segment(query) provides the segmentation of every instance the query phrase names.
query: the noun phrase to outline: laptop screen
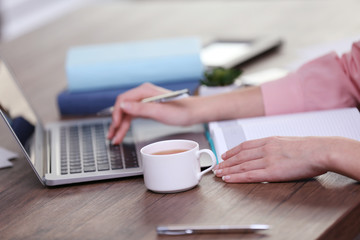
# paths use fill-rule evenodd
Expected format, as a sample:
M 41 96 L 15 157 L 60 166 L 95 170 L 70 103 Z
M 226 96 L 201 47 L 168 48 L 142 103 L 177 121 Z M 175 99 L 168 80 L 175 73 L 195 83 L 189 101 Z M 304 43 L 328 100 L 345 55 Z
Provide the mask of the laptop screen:
M 33 133 L 37 122 L 36 114 L 35 114 L 18 85 L 19 83 L 15 81 L 14 77 L 12 73 L 4 62 L 0 59 L 0 81 L 1 85 L 0 92 L 0 109 L 17 137 L 19 141 L 30 156 L 28 148 L 26 145 L 27 141 Z

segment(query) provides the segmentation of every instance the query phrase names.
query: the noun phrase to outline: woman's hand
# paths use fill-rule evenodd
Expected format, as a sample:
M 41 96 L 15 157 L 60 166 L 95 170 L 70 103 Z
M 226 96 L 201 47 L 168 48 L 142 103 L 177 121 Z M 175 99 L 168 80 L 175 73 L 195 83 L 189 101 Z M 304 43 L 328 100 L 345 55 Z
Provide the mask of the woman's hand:
M 118 96 L 113 109 L 112 118 L 112 123 L 109 128 L 108 139 L 112 139 L 112 144 L 117 144 L 121 142 L 130 127 L 132 117 L 138 117 L 149 118 L 171 125 L 190 125 L 191 114 L 189 113 L 191 109 L 190 98 L 180 100 L 162 103 L 141 103 L 142 99 L 162 94 L 169 92 L 169 90 L 159 87 L 149 83 L 145 83 L 136 88 L 130 90 L 125 93 Z
M 130 126 L 131 120 L 134 117 L 149 118 L 170 125 L 185 126 L 193 124 L 246 117 L 260 116 L 264 115 L 264 109 L 260 87 L 250 87 L 241 89 L 227 93 L 210 96 L 202 96 L 190 97 L 168 102 L 158 103 L 151 102 L 147 103 L 141 103 L 142 99 L 162 94 L 169 92 L 169 90 L 159 87 L 149 83 L 145 83 L 138 87 L 130 90 L 118 96 L 115 103 L 112 116 L 113 120 L 108 133 L 108 139 L 112 139 L 112 144 L 117 144 L 121 142 Z
M 248 141 L 244 142 L 223 154 L 223 161 L 216 167 L 215 172 L 216 176 L 221 177 L 226 182 L 272 182 L 296 180 L 314 177 L 325 173 L 329 170 L 334 170 L 329 166 L 330 154 L 337 150 L 335 145 L 348 140 L 342 138 L 332 137 L 269 137 L 261 139 Z M 352 140 L 347 139 L 350 141 L 357 142 Z

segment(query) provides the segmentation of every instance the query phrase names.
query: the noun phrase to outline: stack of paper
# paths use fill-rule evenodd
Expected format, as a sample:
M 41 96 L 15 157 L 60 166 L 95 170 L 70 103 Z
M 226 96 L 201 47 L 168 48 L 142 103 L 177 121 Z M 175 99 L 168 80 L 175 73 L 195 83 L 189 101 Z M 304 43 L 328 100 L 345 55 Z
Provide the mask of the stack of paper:
M 209 130 L 214 146 L 218 161 L 221 161 L 221 155 L 228 150 L 247 140 L 251 140 L 273 136 L 339 136 L 354 139 L 360 141 L 360 116 L 359 111 L 355 108 L 340 109 L 290 114 L 265 117 L 249 118 L 226 121 L 222 121 L 209 123 Z

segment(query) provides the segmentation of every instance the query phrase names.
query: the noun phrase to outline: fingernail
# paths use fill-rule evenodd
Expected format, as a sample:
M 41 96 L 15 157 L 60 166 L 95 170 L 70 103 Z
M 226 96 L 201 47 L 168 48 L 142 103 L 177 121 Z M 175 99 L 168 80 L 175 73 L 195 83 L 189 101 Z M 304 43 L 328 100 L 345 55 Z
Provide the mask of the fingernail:
M 131 105 L 130 107 L 131 104 L 127 102 L 121 102 L 120 105 L 121 108 L 124 109 L 130 109 Z
M 222 173 L 222 169 L 218 169 L 213 172 L 217 175 Z
M 230 176 L 226 175 L 227 176 L 223 176 L 222 179 L 224 181 L 226 181 L 230 179 Z

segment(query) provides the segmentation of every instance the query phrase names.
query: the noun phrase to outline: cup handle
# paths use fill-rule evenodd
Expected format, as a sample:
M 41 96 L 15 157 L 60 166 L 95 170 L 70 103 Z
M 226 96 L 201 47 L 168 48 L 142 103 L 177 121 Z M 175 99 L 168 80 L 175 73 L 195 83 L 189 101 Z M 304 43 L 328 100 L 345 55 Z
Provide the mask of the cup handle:
M 205 153 L 209 155 L 211 157 L 212 161 L 212 165 L 199 173 L 198 175 L 198 179 L 200 180 L 204 174 L 208 172 L 214 168 L 217 162 L 216 163 L 216 159 L 214 154 L 211 150 L 205 149 L 204 149 L 197 151 L 197 153 L 196 154 L 199 161 L 200 159 L 201 154 Z

